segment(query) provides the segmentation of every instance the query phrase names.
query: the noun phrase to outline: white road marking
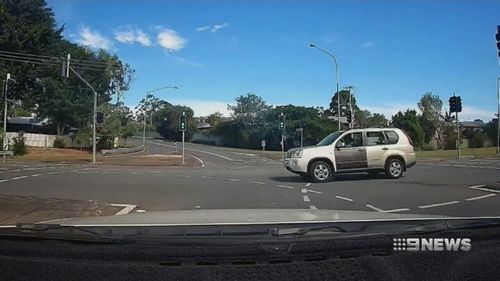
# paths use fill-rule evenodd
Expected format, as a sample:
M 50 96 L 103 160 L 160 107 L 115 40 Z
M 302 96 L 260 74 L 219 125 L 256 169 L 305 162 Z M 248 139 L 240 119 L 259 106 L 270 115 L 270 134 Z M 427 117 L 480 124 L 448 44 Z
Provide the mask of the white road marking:
M 310 205 L 309 208 L 313 210 L 317 210 L 317 207 L 314 205 Z
M 15 180 L 27 178 L 29 176 L 18 176 L 20 177 L 15 177 L 10 180 Z
M 487 166 L 487 167 L 484 168 L 491 169 L 500 169 L 500 167 Z
M 472 189 L 484 191 L 498 193 L 500 193 L 500 191 L 498 190 L 497 190 L 486 188 L 486 185 L 479 185 L 475 186 L 469 186 L 470 189 Z
M 143 173 L 139 172 L 131 172 L 130 174 L 135 175 L 139 175 Z
M 353 199 L 341 196 L 335 196 L 336 198 L 347 201 L 351 202 L 354 201 Z
M 141 213 L 145 213 L 146 211 L 147 210 L 138 209 L 134 212 Z
M 13 170 L 9 170 L 12 172 L 17 172 L 22 171 L 20 169 L 17 169 Z
M 486 198 L 497 195 L 493 193 L 489 193 L 491 194 L 487 194 L 482 196 L 474 197 L 466 199 L 464 200 L 468 201 L 472 201 L 481 199 Z
M 3 179 L 5 180 L 0 180 L 0 184 L 2 182 L 7 182 L 11 180 L 7 179 Z
M 295 189 L 295 187 L 284 185 L 276 185 L 279 187 L 290 189 Z
M 49 172 L 45 174 L 47 175 L 51 175 L 60 173 L 57 171 L 55 172 Z
M 110 204 L 111 206 L 120 207 L 124 207 L 120 211 L 115 214 L 116 215 L 122 215 L 130 213 L 131 211 L 137 207 L 137 205 L 129 204 Z
M 36 177 L 44 175 L 42 174 L 34 174 L 30 175 L 30 177 Z
M 266 183 L 265 182 L 255 181 L 250 181 L 250 183 L 254 184 L 265 185 Z
M 202 167 L 205 167 L 204 161 L 197 157 L 193 155 L 189 154 L 188 155 L 196 159 L 200 162 Z
M 198 205 L 194 207 L 196 208 L 194 209 L 200 209 L 202 207 Z
M 456 164 L 452 166 L 459 167 L 468 167 L 466 165 L 462 165 Z
M 303 196 L 303 201 L 306 202 L 310 202 L 310 198 L 306 195 Z
M 318 194 L 323 194 L 323 192 L 309 189 L 307 189 L 308 192 Z
M 307 193 L 307 189 L 306 188 L 302 188 L 301 190 L 301 194 L 302 193 L 306 194 Z
M 459 203 L 459 201 L 450 201 L 448 202 L 438 203 L 434 204 L 419 206 L 418 207 L 418 208 L 423 209 L 435 207 L 450 205 Z
M 38 167 L 27 167 L 29 168 L 24 168 L 23 170 L 28 171 L 35 170 L 39 170 L 44 168 Z
M 400 209 L 384 210 L 385 213 L 390 213 L 399 212 L 410 211 L 410 209 L 408 208 L 400 208 Z
M 235 161 L 232 159 L 227 157 L 214 153 L 203 151 L 193 149 L 185 148 L 185 150 L 186 150 L 203 153 L 211 155 L 222 158 L 229 161 Z M 174 148 L 178 148 L 178 147 L 171 145 L 164 144 L 155 142 L 149 142 L 151 143 L 162 146 L 172 147 Z
M 211 176 L 201 176 L 201 178 L 209 179 L 213 179 L 215 177 Z
M 238 179 L 231 178 L 227 178 L 227 180 L 235 182 L 240 182 L 240 180 Z
M 308 187 L 312 184 L 310 183 L 308 183 L 304 186 Z
M 381 209 L 374 206 L 370 204 L 366 204 L 366 208 L 367 207 L 374 210 L 378 212 L 383 212 L 385 211 Z

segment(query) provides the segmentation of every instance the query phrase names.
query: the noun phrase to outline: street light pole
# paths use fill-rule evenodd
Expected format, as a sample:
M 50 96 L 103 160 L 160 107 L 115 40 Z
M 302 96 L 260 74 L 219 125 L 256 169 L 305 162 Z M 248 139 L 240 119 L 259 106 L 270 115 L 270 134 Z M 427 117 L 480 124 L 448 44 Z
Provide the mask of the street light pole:
M 500 78 L 497 78 L 497 135 L 496 152 L 497 156 L 500 155 L 499 152 L 500 134 Z
M 147 104 L 148 99 L 148 95 L 152 93 L 156 92 L 163 89 L 180 89 L 176 86 L 165 86 L 156 89 L 150 90 L 146 92 L 146 97 L 145 101 Z M 147 121 L 146 111 L 144 112 L 143 121 L 143 142 L 142 144 L 145 149 L 146 139 L 146 127 Z M 151 124 L 152 126 L 152 122 L 153 116 L 151 113 Z
M 7 133 L 7 116 L 8 104 L 7 106 L 8 98 L 7 100 L 8 84 L 9 80 L 16 82 L 15 80 L 10 78 L 10 73 L 7 73 L 7 76 L 5 81 L 4 90 L 4 119 L 3 130 L 4 128 L 3 137 L 3 164 L 5 167 L 6 161 L 6 152 L 8 148 Z
M 339 68 L 337 60 L 335 56 L 331 53 L 326 51 L 319 47 L 314 44 L 310 44 L 310 46 L 319 50 L 333 58 L 334 62 L 335 62 L 336 76 L 336 87 L 337 99 L 338 107 L 337 105 L 338 124 L 338 128 L 339 132 L 341 130 L 340 111 L 341 106 L 340 105 L 341 102 L 339 88 Z

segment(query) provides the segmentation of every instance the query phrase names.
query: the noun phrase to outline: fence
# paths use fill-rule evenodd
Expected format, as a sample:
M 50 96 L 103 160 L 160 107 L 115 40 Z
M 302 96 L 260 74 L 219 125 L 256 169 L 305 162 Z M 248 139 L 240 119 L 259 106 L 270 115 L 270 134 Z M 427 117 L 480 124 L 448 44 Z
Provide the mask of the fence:
M 25 142 L 27 146 L 34 147 L 53 147 L 54 141 L 57 137 L 56 135 L 39 134 L 25 133 L 23 135 L 24 139 L 25 137 Z M 8 142 L 12 144 L 13 142 L 12 138 L 19 137 L 19 133 L 15 132 L 7 132 L 7 138 Z M 71 138 L 68 136 L 60 136 L 59 138 L 64 140 L 65 144 L 67 147 L 71 146 Z

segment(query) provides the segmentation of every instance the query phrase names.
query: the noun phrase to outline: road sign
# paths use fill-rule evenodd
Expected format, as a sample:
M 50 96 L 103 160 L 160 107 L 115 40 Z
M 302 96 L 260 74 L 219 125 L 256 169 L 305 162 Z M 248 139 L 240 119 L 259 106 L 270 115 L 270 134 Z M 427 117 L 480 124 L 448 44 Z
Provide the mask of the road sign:
M 261 146 L 264 147 L 266 146 L 266 141 L 264 140 L 261 141 Z
M 343 116 L 341 117 L 340 118 L 340 122 L 345 124 L 349 123 L 347 121 L 347 117 Z M 328 116 L 327 118 L 331 120 L 337 121 L 338 119 L 338 117 L 336 116 Z

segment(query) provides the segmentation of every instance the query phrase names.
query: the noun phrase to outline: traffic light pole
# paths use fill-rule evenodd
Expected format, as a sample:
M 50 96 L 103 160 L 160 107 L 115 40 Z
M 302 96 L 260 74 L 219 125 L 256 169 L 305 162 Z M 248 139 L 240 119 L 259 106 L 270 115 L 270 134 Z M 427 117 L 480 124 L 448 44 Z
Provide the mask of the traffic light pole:
M 500 135 L 500 87 L 499 82 L 500 84 L 500 78 L 497 78 L 497 136 L 496 149 L 496 153 L 498 157 L 500 155 L 499 153 Z
M 185 162 L 185 131 L 182 131 L 182 163 L 184 166 Z
M 454 112 L 456 113 L 457 130 L 457 160 L 460 160 L 460 128 L 458 116 L 458 112 Z
M 285 158 L 284 155 L 284 135 L 285 134 L 281 133 L 281 144 L 282 152 L 282 156 L 283 162 Z

